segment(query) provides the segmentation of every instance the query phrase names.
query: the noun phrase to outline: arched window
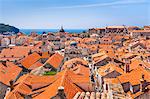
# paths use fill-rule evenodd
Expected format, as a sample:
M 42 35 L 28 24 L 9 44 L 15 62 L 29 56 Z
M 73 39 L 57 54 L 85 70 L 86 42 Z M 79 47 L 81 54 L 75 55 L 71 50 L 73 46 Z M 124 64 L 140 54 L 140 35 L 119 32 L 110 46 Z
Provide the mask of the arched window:
M 73 50 L 70 54 L 76 54 Z

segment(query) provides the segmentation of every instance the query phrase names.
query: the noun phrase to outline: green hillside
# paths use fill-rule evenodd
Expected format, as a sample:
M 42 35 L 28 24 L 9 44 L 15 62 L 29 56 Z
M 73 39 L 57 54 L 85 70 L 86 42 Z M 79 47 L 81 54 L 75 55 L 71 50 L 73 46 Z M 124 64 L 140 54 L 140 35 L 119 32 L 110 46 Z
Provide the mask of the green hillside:
M 2 24 L 4 23 L 0 23 L 0 33 L 8 32 L 12 32 L 17 33 L 19 32 L 19 29 L 13 26 Z

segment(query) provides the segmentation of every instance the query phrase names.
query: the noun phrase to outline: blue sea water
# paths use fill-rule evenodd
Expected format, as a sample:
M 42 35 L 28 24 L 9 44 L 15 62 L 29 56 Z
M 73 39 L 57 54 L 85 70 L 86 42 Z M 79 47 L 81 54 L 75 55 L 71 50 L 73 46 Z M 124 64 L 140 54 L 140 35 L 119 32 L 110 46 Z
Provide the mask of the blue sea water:
M 44 32 L 53 32 L 54 33 L 59 31 L 59 29 L 20 29 L 20 33 L 21 32 L 27 35 L 28 35 L 32 32 L 36 32 L 38 34 L 42 34 Z M 81 32 L 86 31 L 86 29 L 65 29 L 66 32 L 71 33 L 83 33 Z

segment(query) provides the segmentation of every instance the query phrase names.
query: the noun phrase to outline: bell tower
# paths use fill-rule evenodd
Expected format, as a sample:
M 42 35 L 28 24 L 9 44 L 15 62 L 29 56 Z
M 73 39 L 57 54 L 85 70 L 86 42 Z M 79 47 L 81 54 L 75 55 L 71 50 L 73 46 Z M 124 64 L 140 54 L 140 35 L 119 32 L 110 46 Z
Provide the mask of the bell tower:
M 59 31 L 60 33 L 64 33 L 65 32 L 62 25 L 61 28 Z

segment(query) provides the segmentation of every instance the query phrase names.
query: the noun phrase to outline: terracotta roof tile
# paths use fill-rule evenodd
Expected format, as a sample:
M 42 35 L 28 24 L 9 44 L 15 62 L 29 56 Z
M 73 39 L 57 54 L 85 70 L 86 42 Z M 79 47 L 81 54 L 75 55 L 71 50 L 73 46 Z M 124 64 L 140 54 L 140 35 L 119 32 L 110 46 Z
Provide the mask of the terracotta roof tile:
M 95 64 L 109 57 L 109 56 L 105 54 L 105 55 L 102 56 L 97 58 L 97 60 L 95 57 L 94 64 Z
M 141 80 L 143 73 L 144 75 L 144 79 L 148 81 L 146 82 L 150 82 L 150 78 L 149 80 L 150 76 L 149 72 L 142 67 L 137 67 L 137 68 L 133 70 L 129 73 L 124 73 L 123 75 L 119 76 L 118 77 L 121 83 L 131 82 L 130 83 L 132 84 L 130 85 L 135 85 L 140 84 L 140 78 Z
M 18 99 L 22 99 L 23 98 L 24 99 L 21 94 L 26 95 L 32 92 L 31 88 L 27 85 L 23 83 L 22 83 L 18 85 L 9 93 L 8 94 L 6 97 L 6 99 L 12 99 L 10 98 L 15 99 L 15 98 Z
M 41 57 L 44 58 L 49 58 L 50 56 L 51 55 L 47 52 L 43 52 Z
M 108 64 L 99 68 L 98 71 L 101 76 L 104 76 L 114 71 L 116 71 L 121 74 L 125 73 L 124 72 L 121 68 L 111 63 Z
M 133 53 L 128 53 L 123 56 L 121 57 L 124 58 L 129 58 L 137 55 Z
M 97 61 L 103 56 L 105 55 L 105 52 L 99 52 L 101 53 L 97 53 L 93 55 L 92 54 L 92 59 L 96 62 Z
M 75 74 L 87 76 L 89 77 L 90 75 L 90 69 L 89 68 L 84 66 L 80 64 L 78 64 L 78 65 L 74 67 L 71 69 Z
M 25 68 L 30 68 L 30 66 L 31 66 L 41 58 L 41 56 L 35 52 L 31 54 L 22 60 L 21 63 Z
M 22 97 L 18 92 L 10 92 L 8 96 L 7 95 L 6 99 L 24 99 L 23 95 Z
M 35 88 L 41 87 L 39 86 L 44 86 L 51 83 L 57 79 L 53 76 L 39 76 L 28 74 L 25 75 L 21 76 L 17 81 L 15 84 L 24 83 L 32 86 L 33 90 Z
M 50 57 L 46 62 L 47 63 L 48 63 L 53 66 L 53 67 L 58 68 L 61 63 L 62 62 L 64 57 L 57 53 L 56 53 Z
M 145 93 L 140 91 L 134 94 L 131 94 L 131 97 L 134 99 L 139 96 Z
M 54 83 L 47 87 L 47 89 L 43 92 L 34 98 L 32 99 L 40 99 L 38 98 L 43 99 L 48 99 L 54 97 L 57 93 L 58 87 L 62 86 L 64 87 L 64 91 L 66 95 L 67 99 L 72 99 L 75 94 L 80 91 L 81 93 L 82 91 L 83 90 L 79 88 L 75 83 L 79 82 L 77 83 L 82 82 L 79 80 L 83 80 L 84 76 L 80 76 L 73 73 L 74 72 L 69 70 L 65 69 L 67 70 L 62 71 L 56 75 L 57 79 Z
M 144 62 L 142 62 L 142 61 L 138 59 L 135 59 L 131 61 L 130 67 L 130 71 L 134 69 L 135 69 L 141 65 L 139 64 L 144 64 Z
M 15 86 L 13 90 L 8 94 L 7 99 L 14 98 L 15 98 L 16 93 L 19 95 L 24 94 L 22 95 L 27 95 L 32 94 L 38 92 L 43 91 L 43 88 L 42 91 L 41 88 L 42 87 L 48 85 L 54 82 L 56 79 L 54 76 L 37 76 L 29 74 L 26 74 L 22 76 L 16 81 L 18 82 L 15 82 L 14 86 Z M 37 89 L 36 91 L 32 91 L 35 89 L 39 88 L 40 88 L 37 92 Z M 19 99 L 21 98 L 17 98 L 15 99 Z M 46 87 L 44 88 L 45 90 L 46 88 Z M 32 87 L 29 87 L 30 86 Z
M 80 64 L 86 66 L 88 65 L 88 62 L 80 58 L 75 58 L 71 59 L 65 62 L 63 66 L 63 69 L 70 68 L 75 64 Z
M 25 57 L 28 56 L 28 52 L 33 48 L 29 46 L 30 47 L 19 46 L 21 47 L 15 47 L 4 49 L 2 51 L 0 55 L 0 60 L 3 60 L 3 58 L 6 59 L 10 59 L 14 58 L 14 60 L 17 59 L 22 59 L 25 55 Z
M 39 67 L 43 65 L 41 62 L 38 61 L 36 62 L 27 69 L 30 69 L 32 70 Z
M 3 84 L 9 85 L 9 81 L 14 80 L 15 80 L 17 76 L 18 76 L 22 69 L 11 62 L 6 62 L 6 66 L 4 66 L 1 62 L 0 65 L 0 82 L 5 83 Z
M 105 77 L 104 82 L 108 82 L 112 84 L 120 84 L 120 82 L 118 78 L 106 78 Z

